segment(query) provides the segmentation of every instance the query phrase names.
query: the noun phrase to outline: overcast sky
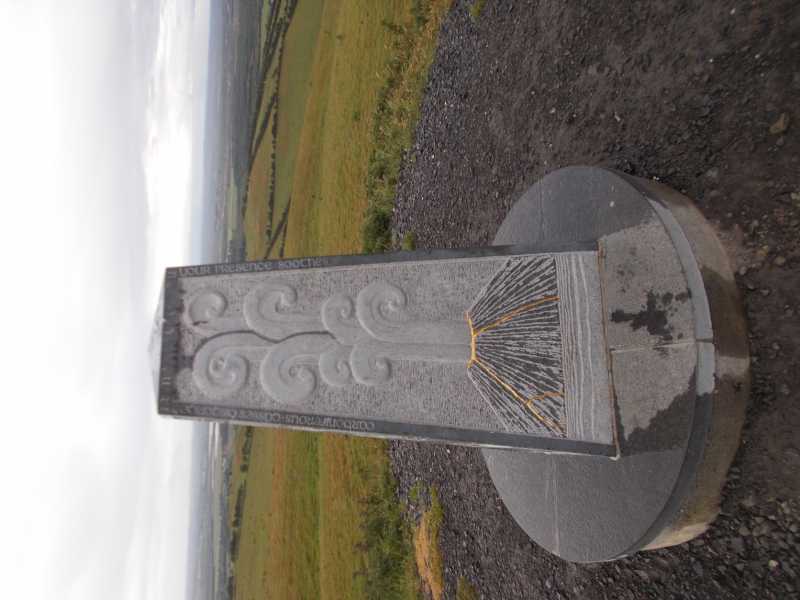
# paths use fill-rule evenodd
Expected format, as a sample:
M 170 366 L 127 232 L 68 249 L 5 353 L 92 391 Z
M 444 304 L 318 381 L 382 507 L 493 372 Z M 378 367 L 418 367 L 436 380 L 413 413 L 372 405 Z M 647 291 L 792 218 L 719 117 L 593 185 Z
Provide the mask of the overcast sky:
M 195 262 L 203 257 L 190 256 L 188 206 L 193 168 L 191 146 L 203 140 L 192 128 L 192 112 L 203 109 L 208 22 L 207 0 L 3 0 L 0 4 L 0 163 L 2 203 L 0 242 L 4 258 L 1 302 L 5 325 L 1 340 L 4 387 L 0 508 L 4 597 L 22 598 L 182 598 L 186 582 L 191 424 L 156 417 L 147 348 L 163 266 Z

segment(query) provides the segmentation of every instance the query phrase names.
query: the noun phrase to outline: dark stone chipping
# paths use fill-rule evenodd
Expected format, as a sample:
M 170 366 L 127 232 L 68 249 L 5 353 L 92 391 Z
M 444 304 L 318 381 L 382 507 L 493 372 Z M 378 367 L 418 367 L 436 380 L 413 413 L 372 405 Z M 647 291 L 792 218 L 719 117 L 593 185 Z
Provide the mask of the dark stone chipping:
M 800 112 L 800 13 L 794 0 L 751 3 L 714 0 L 653 3 L 545 2 L 488 2 L 476 22 L 469 17 L 468 2 L 457 0 L 443 26 L 414 143 L 401 174 L 393 226 L 399 236 L 413 230 L 421 247 L 461 247 L 489 244 L 510 206 L 528 187 L 554 169 L 575 164 L 606 165 L 642 177 L 655 177 L 695 200 L 705 216 L 717 226 L 733 261 L 748 317 L 753 384 L 743 441 L 724 491 L 722 513 L 698 543 L 644 553 L 608 564 L 572 565 L 546 553 L 530 541 L 503 507 L 477 449 L 391 442 L 390 452 L 402 499 L 418 480 L 438 488 L 445 513 L 441 539 L 445 570 L 445 597 L 454 598 L 457 580 L 463 575 L 485 599 L 528 598 L 800 598 L 800 441 L 800 359 L 797 342 L 800 337 L 800 178 Z M 784 112 L 789 116 L 787 130 L 770 134 L 770 128 Z

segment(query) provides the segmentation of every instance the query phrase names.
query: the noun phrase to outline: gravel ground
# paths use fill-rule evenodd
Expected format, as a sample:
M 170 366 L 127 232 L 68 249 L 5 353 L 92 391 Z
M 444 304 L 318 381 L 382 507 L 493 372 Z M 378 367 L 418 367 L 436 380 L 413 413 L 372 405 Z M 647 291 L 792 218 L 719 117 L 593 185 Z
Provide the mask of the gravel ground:
M 457 0 L 441 31 L 440 45 L 430 76 L 414 146 L 403 165 L 394 222 L 395 233 L 415 232 L 419 247 L 451 247 L 488 244 L 510 206 L 525 189 L 551 170 L 574 164 L 603 165 L 658 179 L 693 198 L 726 243 L 735 265 L 751 333 L 753 388 L 741 446 L 724 491 L 721 515 L 701 538 L 679 547 L 643 553 L 608 564 L 574 565 L 551 556 L 529 541 L 499 500 L 479 453 L 473 449 L 395 442 L 389 450 L 403 499 L 417 481 L 437 487 L 446 514 L 440 540 L 445 568 L 445 597 L 454 598 L 457 578 L 464 576 L 484 598 L 800 598 L 800 369 L 798 365 L 800 262 L 800 11 L 795 1 L 532 2 L 489 0 L 476 22 L 470 18 L 466 3 Z

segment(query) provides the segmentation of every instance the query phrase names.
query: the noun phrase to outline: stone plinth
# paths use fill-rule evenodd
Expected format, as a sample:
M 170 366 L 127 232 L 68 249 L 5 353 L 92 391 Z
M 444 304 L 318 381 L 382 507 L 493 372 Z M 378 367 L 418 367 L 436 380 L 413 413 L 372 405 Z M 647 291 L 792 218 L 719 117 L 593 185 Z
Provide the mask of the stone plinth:
M 616 460 L 484 450 L 483 454 L 496 487 L 512 515 L 532 539 L 555 554 L 572 561 L 608 561 L 640 550 L 682 543 L 702 533 L 717 514 L 721 489 L 738 444 L 749 387 L 749 367 L 746 330 L 730 264 L 713 230 L 689 200 L 663 185 L 598 168 L 575 167 L 553 172 L 530 189 L 514 206 L 494 239 L 497 244 L 521 243 L 535 245 L 568 244 L 577 240 L 592 240 L 600 247 L 603 278 L 604 313 L 620 455 Z

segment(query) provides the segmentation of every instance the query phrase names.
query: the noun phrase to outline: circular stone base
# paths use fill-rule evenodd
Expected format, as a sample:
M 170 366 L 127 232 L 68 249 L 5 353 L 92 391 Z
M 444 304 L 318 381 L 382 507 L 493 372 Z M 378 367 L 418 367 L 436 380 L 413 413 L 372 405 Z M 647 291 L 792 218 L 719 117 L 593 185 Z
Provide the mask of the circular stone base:
M 493 481 L 512 515 L 533 540 L 551 552 L 567 560 L 585 562 L 613 560 L 637 551 L 682 543 L 702 533 L 717 514 L 721 488 L 738 444 L 749 388 L 749 362 L 745 324 L 728 259 L 713 230 L 688 199 L 659 184 L 599 168 L 575 167 L 555 171 L 536 184 L 514 205 L 494 240 L 494 244 L 523 244 L 544 249 L 571 242 L 597 241 L 605 284 L 602 291 L 619 451 L 618 459 L 484 449 L 483 454 Z

